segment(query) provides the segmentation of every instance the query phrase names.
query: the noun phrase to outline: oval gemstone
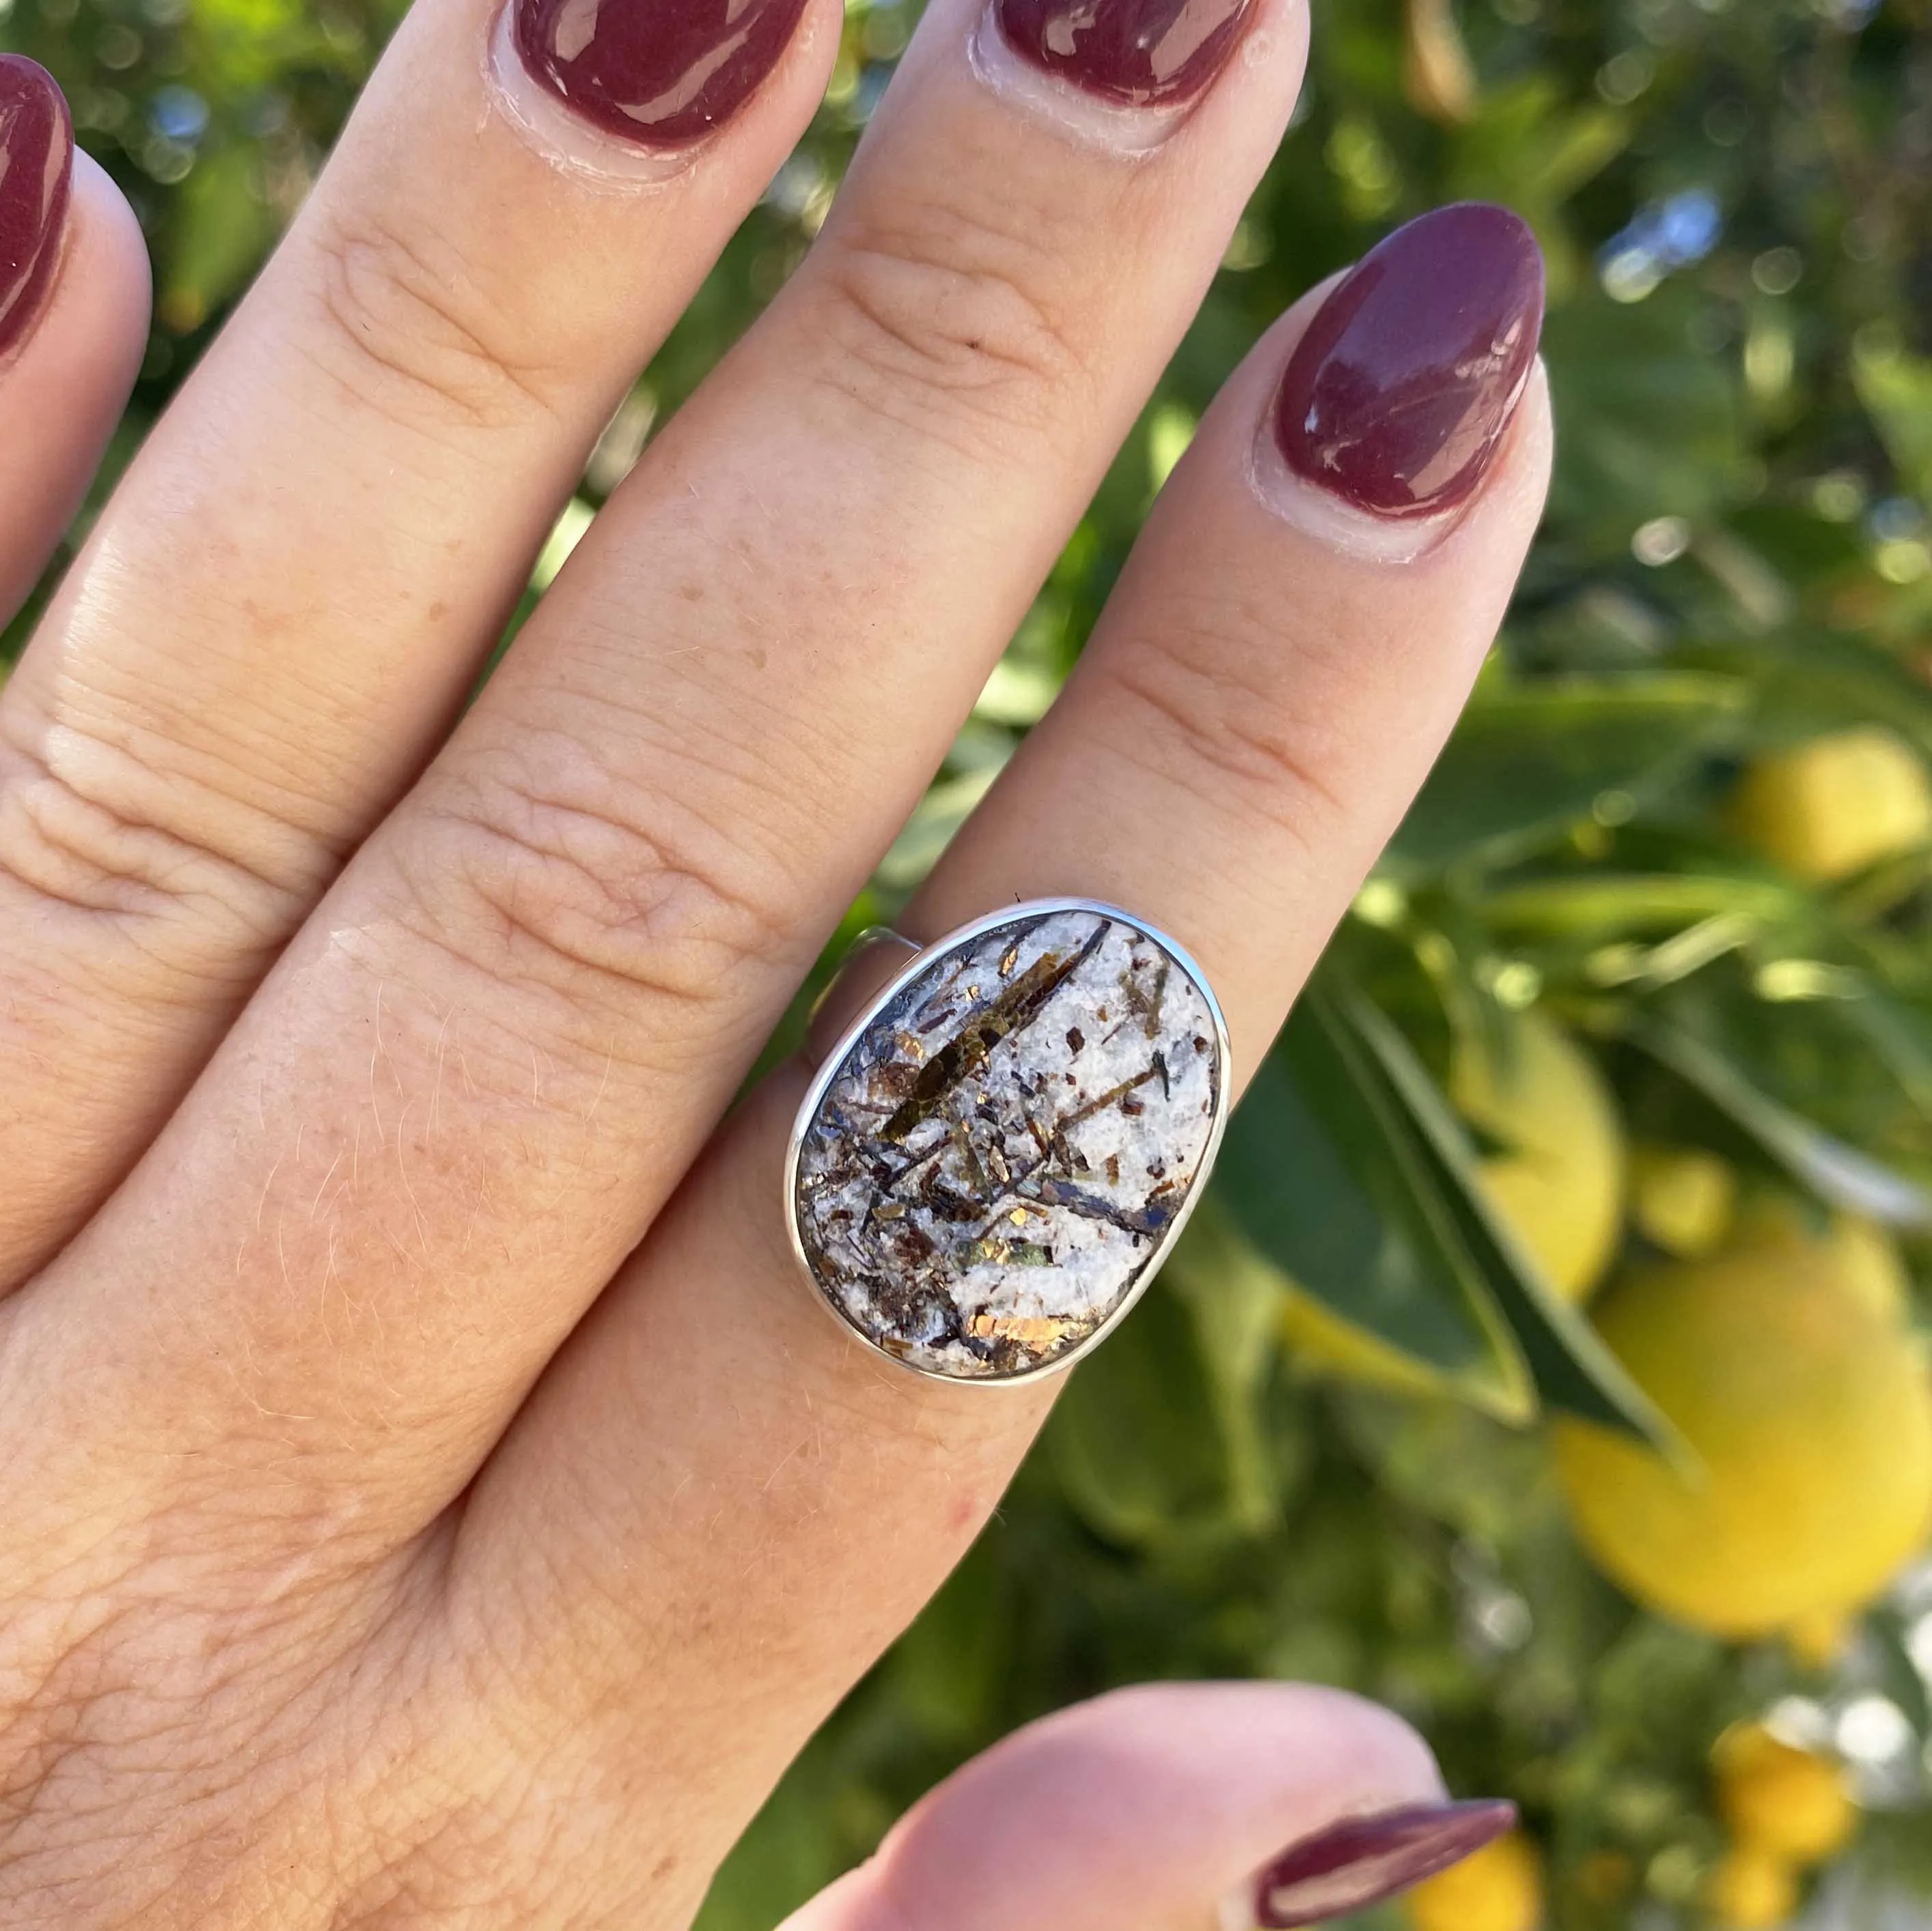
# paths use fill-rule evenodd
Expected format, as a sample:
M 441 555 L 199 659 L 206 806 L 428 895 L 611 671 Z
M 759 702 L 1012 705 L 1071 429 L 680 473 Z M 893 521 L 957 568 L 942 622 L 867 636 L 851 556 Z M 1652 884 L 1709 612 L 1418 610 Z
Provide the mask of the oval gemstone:
M 864 1019 L 814 1086 L 796 1135 L 790 1184 L 800 1249 L 817 1285 L 835 1312 L 876 1348 L 926 1373 L 961 1379 L 1014 1378 L 1064 1363 L 1125 1309 L 1157 1266 L 1204 1175 L 1219 1133 L 1225 1084 L 1223 1033 L 1212 999 L 1184 958 L 1124 914 L 1082 906 L 1045 905 L 980 922 L 932 952 Z

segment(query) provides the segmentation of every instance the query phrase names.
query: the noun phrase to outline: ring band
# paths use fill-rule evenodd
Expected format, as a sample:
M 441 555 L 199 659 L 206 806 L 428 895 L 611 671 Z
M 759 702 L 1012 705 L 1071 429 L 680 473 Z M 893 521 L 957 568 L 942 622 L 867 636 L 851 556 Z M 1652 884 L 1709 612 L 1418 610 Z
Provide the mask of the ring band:
M 1228 1048 L 1225 1021 L 1201 970 L 1177 943 L 1122 910 L 1085 899 L 1055 898 L 1019 904 L 966 925 L 926 948 L 883 928 L 861 935 L 813 1015 L 811 1040 L 819 1069 L 794 1126 L 785 1167 L 786 1205 L 795 1249 L 819 1297 L 841 1323 L 875 1351 L 920 1373 L 944 1380 L 1006 1383 L 1063 1370 L 1100 1342 L 1150 1282 L 1191 1210 L 1217 1150 L 1227 1115 Z
M 921 952 L 918 944 L 890 928 L 874 925 L 860 932 L 842 958 L 833 978 L 812 1006 L 807 1024 L 806 1054 L 814 1067 L 821 1067 L 860 1014 L 890 980 Z

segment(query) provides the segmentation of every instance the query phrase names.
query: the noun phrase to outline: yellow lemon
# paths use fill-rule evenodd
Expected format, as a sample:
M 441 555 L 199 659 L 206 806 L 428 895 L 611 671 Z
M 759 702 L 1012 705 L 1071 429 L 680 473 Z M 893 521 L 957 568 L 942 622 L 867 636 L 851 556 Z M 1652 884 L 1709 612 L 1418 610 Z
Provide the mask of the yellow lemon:
M 1705 1899 L 1710 1916 L 1727 1931 L 1775 1931 L 1793 1918 L 1798 1903 L 1798 1882 L 1791 1867 L 1774 1855 L 1750 1846 L 1735 1846 L 1712 1870 Z
M 1630 1176 L 1632 1217 L 1644 1235 L 1669 1252 L 1684 1258 L 1696 1258 L 1714 1251 L 1729 1233 L 1735 1211 L 1737 1186 L 1735 1171 L 1718 1156 L 1700 1149 L 1652 1146 L 1638 1148 L 1632 1155 Z
M 1857 1829 L 1858 1813 L 1844 1768 L 1828 1759 L 1785 1742 L 1760 1723 L 1739 1725 L 1720 1739 L 1714 1754 L 1719 1811 L 1738 1841 L 1801 1867 L 1825 1863 L 1844 1849 Z
M 1910 1276 L 1898 1248 L 1892 1237 L 1876 1223 L 1846 1214 L 1835 1219 L 1829 1237 L 1837 1256 L 1838 1275 L 1846 1290 L 1860 1297 L 1880 1315 L 1903 1321 L 1909 1316 L 1912 1297 Z
M 1407 1898 L 1407 1912 L 1415 1931 L 1535 1931 L 1542 1922 L 1544 1891 L 1540 1858 L 1533 1843 L 1520 1831 L 1498 1839 L 1461 1863 L 1415 1887 Z
M 1626 1164 L 1625 1139 L 1613 1096 L 1594 1062 L 1552 1019 L 1532 1012 L 1518 1016 L 1505 1050 L 1494 1055 L 1472 1044 L 1459 1053 L 1452 1072 L 1451 1095 L 1464 1117 L 1498 1144 L 1498 1150 L 1480 1162 L 1483 1188 L 1498 1215 L 1564 1298 L 1580 1303 L 1597 1286 L 1614 1252 L 1621 1226 Z
M 1802 879 L 1825 883 L 1846 877 L 1884 858 L 1916 848 L 1932 839 L 1932 788 L 1924 763 L 1909 744 L 1888 729 L 1871 725 L 1831 733 L 1759 759 L 1745 772 L 1731 803 L 1732 823 L 1741 837 Z
M 1738 1217 L 1735 1229 L 1738 1243 L 1763 1252 L 1788 1253 L 1795 1265 L 1820 1267 L 1820 1277 L 1838 1290 L 1857 1299 L 1884 1319 L 1904 1324 L 1912 1317 L 1912 1294 L 1910 1272 L 1896 1240 L 1882 1225 L 1859 1216 L 1840 1211 L 1821 1223 L 1818 1213 L 1786 1196 L 1761 1196 Z
M 1645 1270 L 1623 1282 L 1602 1306 L 1598 1324 L 1606 1342 L 1688 1444 L 1690 1462 L 1679 1467 L 1639 1444 L 1596 1426 L 1564 1420 L 1552 1429 L 1556 1469 L 1578 1534 L 1600 1565 L 1640 1601 L 1691 1624 L 1736 1638 L 1769 1634 L 1822 1612 L 1865 1603 L 1920 1546 L 1932 1521 L 1932 1392 L 1919 1352 L 1898 1316 L 1874 1305 L 1834 1234 L 1816 1235 L 1788 1219 L 1755 1223 L 1717 1257 Z

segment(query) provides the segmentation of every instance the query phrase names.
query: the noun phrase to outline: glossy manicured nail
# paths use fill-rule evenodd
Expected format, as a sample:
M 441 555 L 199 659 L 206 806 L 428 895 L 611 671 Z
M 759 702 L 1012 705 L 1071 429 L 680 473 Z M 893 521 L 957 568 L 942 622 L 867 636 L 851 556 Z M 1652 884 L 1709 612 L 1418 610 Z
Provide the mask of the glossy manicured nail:
M 0 356 L 22 343 L 38 319 L 57 268 L 70 189 L 74 145 L 71 122 L 64 97 L 50 75 L 34 62 L 19 55 L 0 53 Z
M 1238 1890 L 1222 1909 L 1223 1931 L 1280 1931 L 1280 1928 L 1312 1925 L 1364 1910 L 1448 1868 L 1508 1831 L 1517 1819 L 1514 1805 L 1499 1801 L 1414 1807 L 1346 1819 L 1292 1847 Z
M 1237 40 L 1250 0 L 992 0 L 1000 30 L 1008 46 L 1033 66 L 1114 104 L 1142 107 L 1180 106 L 1202 92 L 1224 65 Z
M 1443 514 L 1462 506 L 1478 489 L 1528 379 L 1537 352 L 1544 303 L 1542 260 L 1531 231 L 1517 215 L 1497 206 L 1467 203 L 1442 208 L 1409 223 L 1382 242 L 1336 286 L 1291 356 L 1276 402 L 1273 427 L 1281 455 L 1292 473 L 1354 508 L 1385 520 L 1417 519 Z
M 513 0 L 514 46 L 524 67 L 542 87 L 605 133 L 658 149 L 687 146 L 735 115 L 770 73 L 789 42 L 803 12 L 804 0 Z

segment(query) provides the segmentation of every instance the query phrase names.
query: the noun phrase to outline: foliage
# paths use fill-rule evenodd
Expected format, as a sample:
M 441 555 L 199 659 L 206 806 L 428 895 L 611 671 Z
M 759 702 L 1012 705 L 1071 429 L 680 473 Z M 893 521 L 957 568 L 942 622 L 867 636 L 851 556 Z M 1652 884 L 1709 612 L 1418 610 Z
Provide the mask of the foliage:
M 954 1762 L 1028 1715 L 1113 1683 L 1156 1675 L 1268 1673 L 1342 1683 L 1394 1703 L 1428 1731 L 1459 1788 L 1517 1796 L 1549 1854 L 1556 1923 L 1609 1928 L 1648 1909 L 1688 1920 L 1721 1849 L 1706 1759 L 1725 1724 L 1772 1704 L 1850 1750 L 1875 1812 L 1838 1891 L 1932 1881 L 1925 1815 L 1932 1586 L 1874 1609 L 1844 1658 L 1826 1670 L 1673 1628 L 1631 1606 L 1586 1567 L 1557 1510 L 1535 1418 L 1547 1408 L 1658 1427 L 1580 1315 L 1552 1294 L 1474 1182 L 1482 1146 L 1443 1096 L 1459 1040 L 1507 1043 L 1511 1015 L 1535 1003 L 1591 1042 L 1640 1140 L 1719 1152 L 1753 1187 L 1857 1206 L 1922 1233 L 1932 1176 L 1932 987 L 1928 853 L 1908 850 L 1835 883 L 1804 883 L 1739 837 L 1728 802 L 1745 760 L 1825 729 L 1878 720 L 1932 758 L 1932 345 L 1922 312 L 1932 271 L 1932 49 L 1925 0 L 1330 0 L 1318 12 L 1310 89 L 1191 333 L 854 923 L 890 910 L 922 872 L 1064 676 L 1164 474 L 1233 362 L 1288 301 L 1408 213 L 1458 196 L 1505 199 L 1534 221 L 1552 271 L 1548 352 L 1562 434 L 1549 518 L 1471 714 L 1260 1077 L 1192 1248 L 1120 1336 L 1078 1375 L 996 1524 L 921 1621 L 812 1745 L 717 1887 L 707 1931 L 760 1926 L 871 1844 L 898 1807 Z M 113 466 L 124 462 L 303 196 L 397 12 L 394 0 L 0 0 L 0 43 L 42 58 L 68 87 L 85 140 L 128 189 L 154 247 L 158 322 Z M 539 575 L 802 254 L 910 26 L 905 6 L 851 0 L 844 49 L 824 109 L 604 439 Z M 1424 1398 L 1311 1378 L 1280 1338 L 1288 1279 L 1419 1366 Z

